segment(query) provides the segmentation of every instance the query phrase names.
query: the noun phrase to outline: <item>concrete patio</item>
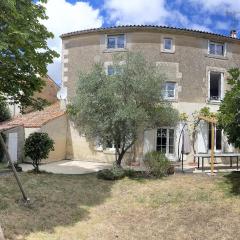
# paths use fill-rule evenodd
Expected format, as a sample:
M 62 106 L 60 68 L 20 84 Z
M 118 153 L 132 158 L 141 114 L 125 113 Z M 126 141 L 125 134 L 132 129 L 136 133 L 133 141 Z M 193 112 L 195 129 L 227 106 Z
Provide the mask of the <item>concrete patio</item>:
M 81 161 L 73 160 L 75 161 L 68 160 L 64 160 L 62 161 L 61 161 L 45 164 L 40 165 L 40 169 L 41 171 L 45 171 L 50 173 L 61 174 L 83 174 L 96 172 L 103 169 L 109 168 L 113 165 L 107 163 L 103 163 L 87 161 Z M 19 165 L 21 166 L 23 171 L 26 172 L 33 169 L 33 167 L 31 164 L 26 164 L 24 163 Z

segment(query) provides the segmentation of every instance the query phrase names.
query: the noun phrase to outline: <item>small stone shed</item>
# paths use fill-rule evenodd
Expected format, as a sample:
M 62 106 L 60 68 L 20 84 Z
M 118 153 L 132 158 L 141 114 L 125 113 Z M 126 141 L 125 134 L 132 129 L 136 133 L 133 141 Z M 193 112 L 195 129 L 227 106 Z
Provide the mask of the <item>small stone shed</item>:
M 49 137 L 53 139 L 55 143 L 54 146 L 55 150 L 50 153 L 48 159 L 42 160 L 43 163 L 62 160 L 66 158 L 66 147 L 67 125 L 67 117 L 65 111 L 60 109 L 60 104 L 61 103 L 57 102 L 45 108 L 41 111 L 35 111 L 18 117 L 12 120 L 9 124 L 15 125 L 19 125 L 23 126 L 24 130 L 24 139 L 26 139 L 31 133 L 36 132 L 44 132 L 48 133 Z
M 12 124 L 9 122 L 5 122 L 0 124 L 0 132 L 1 132 L 5 135 L 6 139 L 6 145 L 7 145 L 10 156 L 13 162 L 16 162 L 21 163 L 24 157 L 24 129 L 23 125 L 16 125 Z M 3 161 L 6 161 L 5 157 L 4 159 L 3 157 Z

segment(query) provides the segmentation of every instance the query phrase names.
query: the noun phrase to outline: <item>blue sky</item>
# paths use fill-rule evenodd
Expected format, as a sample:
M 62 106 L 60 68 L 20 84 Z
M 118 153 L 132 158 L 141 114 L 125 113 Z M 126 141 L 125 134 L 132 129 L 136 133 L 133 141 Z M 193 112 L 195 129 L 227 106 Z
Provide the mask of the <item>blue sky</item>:
M 61 41 L 59 37 L 62 33 L 79 30 L 104 26 L 104 27 L 116 25 L 139 24 L 145 24 L 162 25 L 206 31 L 228 35 L 232 28 L 239 30 L 240 8 L 240 0 L 48 0 L 46 6 L 49 19 L 43 23 L 55 34 L 55 38 L 47 43 L 50 47 L 61 53 Z M 54 59 L 54 63 L 48 66 L 49 74 L 57 83 L 61 83 L 61 64 L 60 59 Z M 234 13 L 236 17 L 233 17 Z

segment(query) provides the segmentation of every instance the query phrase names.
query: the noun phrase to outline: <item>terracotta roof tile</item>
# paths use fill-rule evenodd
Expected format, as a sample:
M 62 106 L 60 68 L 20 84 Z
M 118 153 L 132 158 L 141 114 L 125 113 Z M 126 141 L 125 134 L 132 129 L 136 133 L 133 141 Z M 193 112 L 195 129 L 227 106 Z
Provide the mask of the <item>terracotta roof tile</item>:
M 47 107 L 40 111 L 36 111 L 19 116 L 12 120 L 7 124 L 12 125 L 22 125 L 26 128 L 37 128 L 42 126 L 48 122 L 52 120 L 65 114 L 65 111 L 60 109 L 60 103 L 58 102 Z
M 0 123 L 0 132 L 11 129 L 17 127 L 22 126 L 18 124 L 16 125 L 12 124 L 11 125 L 9 121 L 5 122 Z

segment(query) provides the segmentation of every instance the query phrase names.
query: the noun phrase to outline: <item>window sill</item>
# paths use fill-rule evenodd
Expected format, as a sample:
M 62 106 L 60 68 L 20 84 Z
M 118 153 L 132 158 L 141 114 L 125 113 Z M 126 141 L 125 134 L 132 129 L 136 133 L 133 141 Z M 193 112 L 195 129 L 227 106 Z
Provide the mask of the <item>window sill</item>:
M 119 52 L 125 52 L 129 51 L 125 48 L 115 48 L 111 49 L 106 49 L 102 52 L 105 53 Z
M 166 50 L 162 49 L 161 52 L 164 53 L 170 54 L 174 54 L 176 52 L 173 50 Z
M 211 105 L 220 105 L 221 101 L 222 100 L 207 100 L 207 103 Z
M 205 57 L 213 58 L 218 59 L 224 60 L 228 60 L 228 57 L 219 55 L 210 54 L 206 54 Z
M 164 98 L 165 101 L 172 102 L 178 102 L 178 99 L 176 99 Z

